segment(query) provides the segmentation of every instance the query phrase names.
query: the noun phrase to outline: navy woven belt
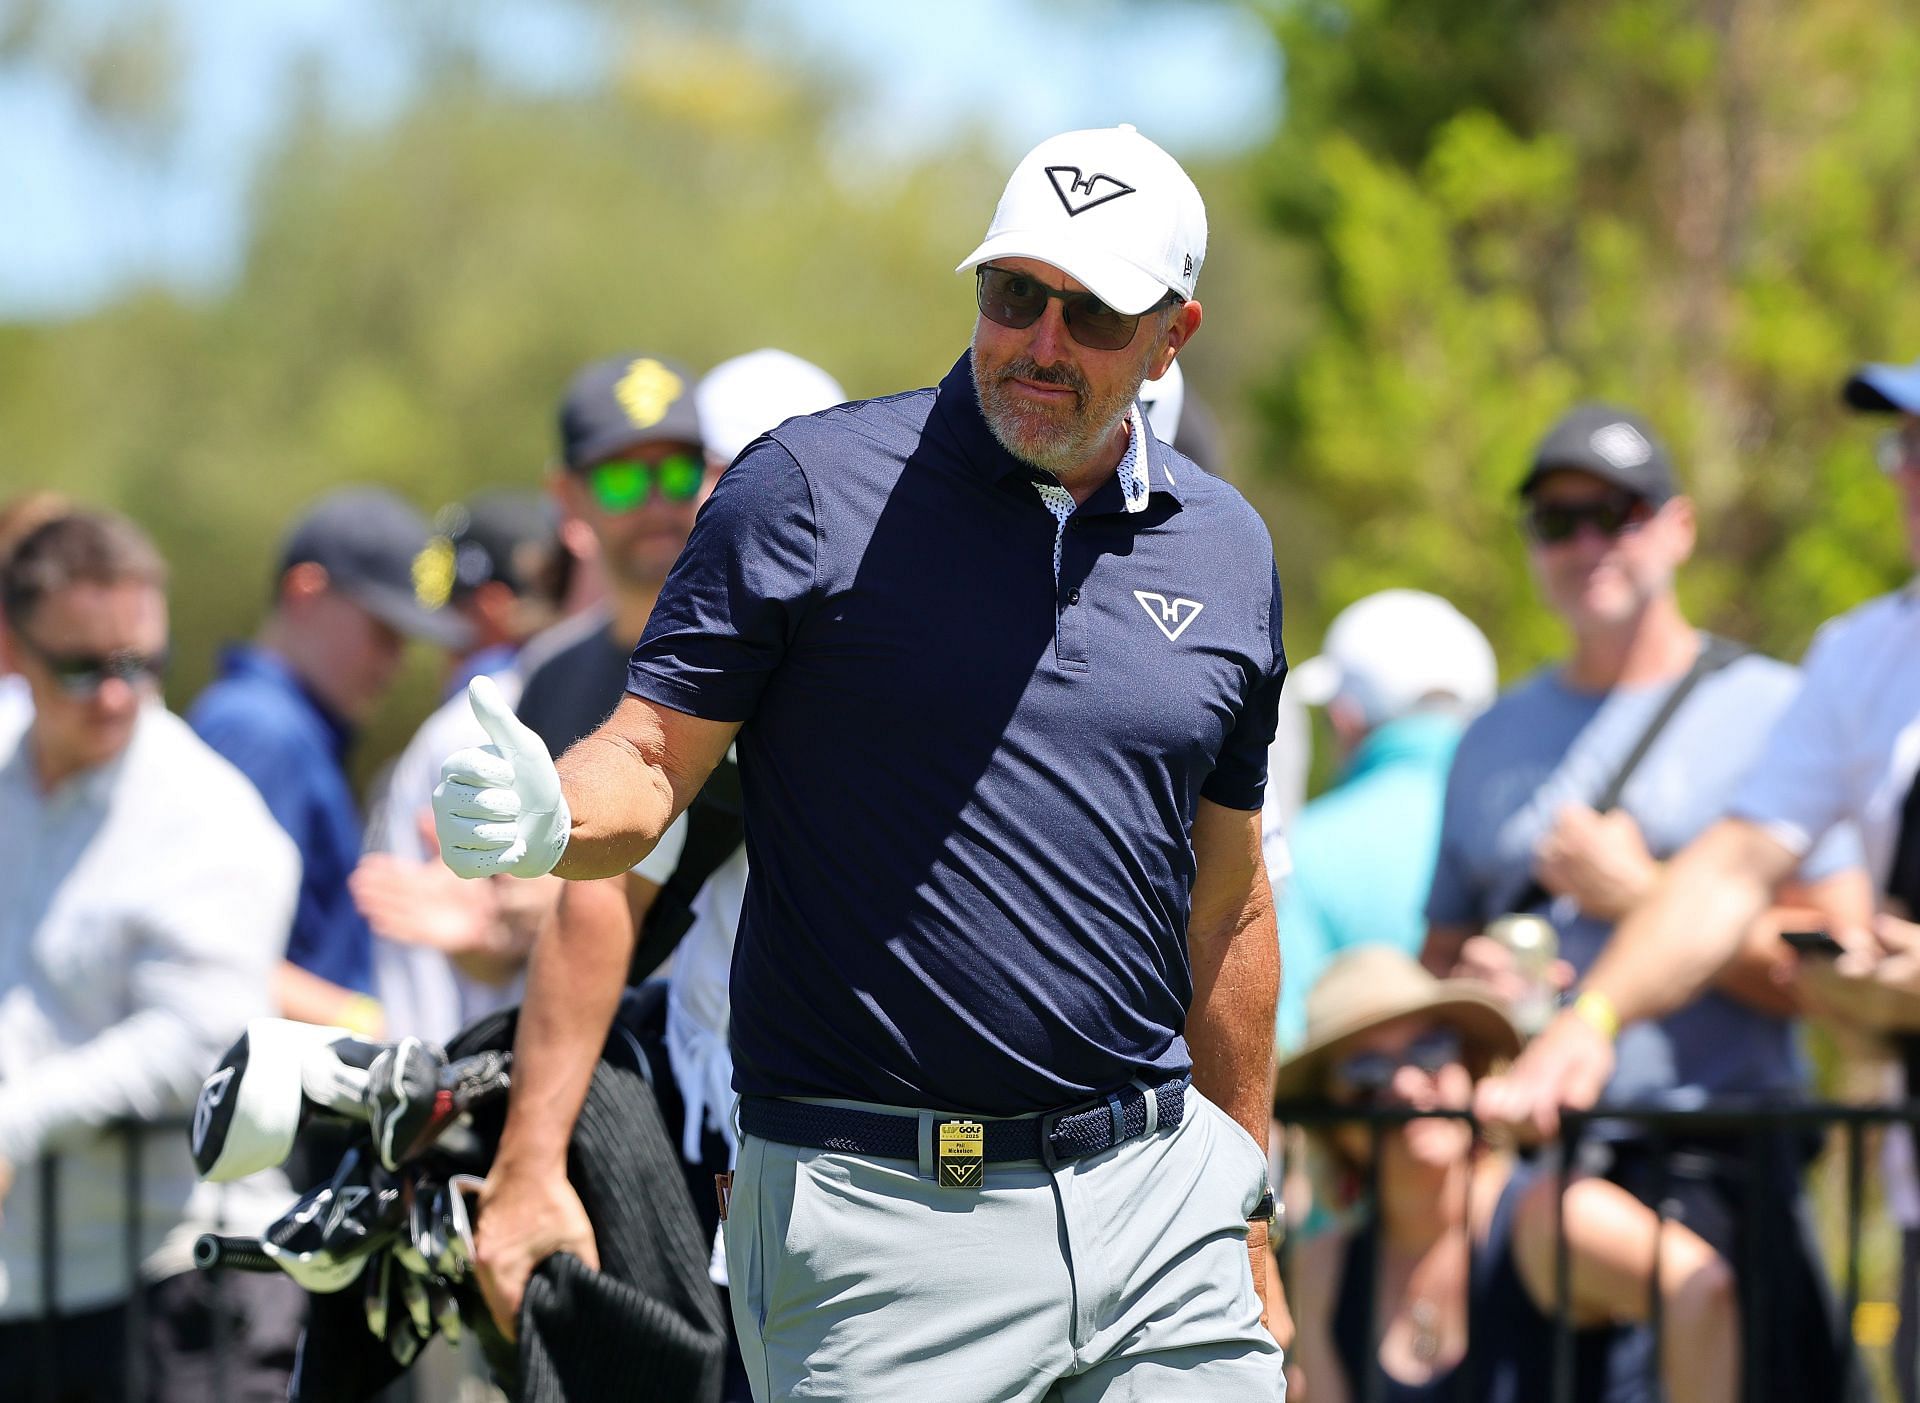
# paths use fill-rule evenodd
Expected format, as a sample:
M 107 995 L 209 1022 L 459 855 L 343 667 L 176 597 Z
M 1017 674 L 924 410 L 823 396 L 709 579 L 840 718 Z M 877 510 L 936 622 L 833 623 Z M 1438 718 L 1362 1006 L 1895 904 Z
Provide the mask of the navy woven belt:
M 1061 1111 L 1038 1116 L 983 1121 L 985 1162 L 1039 1161 L 1051 1169 L 1146 1135 L 1153 1128 L 1178 1126 L 1183 1118 L 1187 1081 L 1183 1077 L 1149 1090 L 1136 1085 Z M 916 1162 L 920 1156 L 920 1117 L 758 1096 L 742 1096 L 739 1121 L 743 1132 L 777 1143 Z M 959 1115 L 934 1118 L 959 1121 Z

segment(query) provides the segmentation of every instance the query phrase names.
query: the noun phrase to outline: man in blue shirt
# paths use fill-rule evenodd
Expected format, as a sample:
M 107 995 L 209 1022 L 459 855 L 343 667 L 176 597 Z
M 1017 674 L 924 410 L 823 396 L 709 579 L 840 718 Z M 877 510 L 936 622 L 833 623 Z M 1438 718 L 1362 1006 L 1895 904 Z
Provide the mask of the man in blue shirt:
M 425 606 L 419 597 L 427 571 L 415 569 L 431 546 L 428 525 L 409 506 L 384 489 L 354 488 L 338 491 L 314 507 L 296 526 L 283 548 L 272 607 L 255 643 L 228 649 L 219 676 L 193 704 L 187 719 L 204 740 L 250 778 L 302 855 L 303 871 L 297 911 L 274 993 L 284 1016 L 376 1034 L 381 1030 L 380 1008 L 372 998 L 372 935 L 346 884 L 362 852 L 362 818 L 344 766 L 354 727 L 375 709 L 396 676 L 408 634 L 453 648 L 465 640 L 465 629 L 453 615 Z
M 1206 217 L 1197 190 L 1167 154 L 1127 127 L 1053 137 L 1020 163 L 971 266 L 980 314 L 972 346 L 939 386 L 790 421 L 748 448 L 718 483 L 636 649 L 621 709 L 555 766 L 480 680 L 472 691 L 495 745 L 451 756 L 435 801 L 444 855 L 456 871 L 599 877 L 626 870 L 647 851 L 737 738 L 751 870 L 733 969 L 735 1082 L 744 1134 L 726 1234 L 734 1313 L 758 1398 L 1280 1399 L 1284 1385 L 1262 1304 L 1280 1305 L 1265 1241 L 1265 1152 L 1277 959 L 1258 821 L 1284 663 L 1278 583 L 1265 526 L 1243 499 L 1150 436 L 1135 397 L 1197 330 Z M 519 1030 L 515 1097 L 483 1205 L 479 1262 L 497 1314 L 510 1325 L 529 1271 L 556 1249 L 593 1259 L 592 1233 L 564 1176 L 567 1138 L 627 966 L 628 947 L 542 940 Z
M 1395 589 L 1372 594 L 1341 611 L 1328 630 L 1322 653 L 1293 670 L 1289 689 L 1308 704 L 1324 706 L 1343 760 L 1337 784 L 1305 806 L 1290 830 L 1294 867 L 1277 902 L 1282 964 L 1288 975 L 1280 1002 L 1278 1041 L 1283 1050 L 1297 1047 L 1305 1035 L 1305 997 L 1334 956 L 1352 947 L 1379 943 L 1418 956 L 1425 934 L 1425 905 L 1437 850 L 1448 770 L 1465 723 L 1492 702 L 1498 685 L 1494 651 L 1478 628 L 1443 598 L 1415 590 Z

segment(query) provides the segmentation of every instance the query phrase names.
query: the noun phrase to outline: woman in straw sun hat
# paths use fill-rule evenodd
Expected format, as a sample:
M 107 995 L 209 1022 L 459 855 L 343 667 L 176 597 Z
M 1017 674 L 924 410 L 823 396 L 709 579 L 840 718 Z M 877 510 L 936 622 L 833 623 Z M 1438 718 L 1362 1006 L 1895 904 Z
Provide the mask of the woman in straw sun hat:
M 1379 1371 L 1386 1403 L 1533 1403 L 1551 1396 L 1556 1173 L 1519 1164 L 1511 1154 L 1484 1141 L 1466 1119 L 1437 1116 L 1382 1127 L 1376 1138 L 1359 1122 L 1308 1131 L 1316 1194 L 1341 1225 L 1299 1244 L 1288 1288 L 1298 1325 L 1295 1353 L 1311 1403 L 1355 1403 L 1368 1394 L 1368 1372 Z M 1659 1251 L 1666 1346 L 1659 1370 L 1669 1397 L 1696 1403 L 1731 1403 L 1739 1394 L 1737 1310 L 1731 1276 L 1716 1254 L 1683 1225 L 1657 1226 L 1653 1213 L 1611 1183 L 1580 1179 L 1566 1194 L 1565 1225 L 1570 1251 L 1577 1398 L 1583 1403 L 1637 1403 L 1657 1397 L 1646 1317 L 1649 1271 Z M 1472 980 L 1438 980 L 1397 949 L 1377 945 L 1348 951 L 1329 966 L 1308 997 L 1306 1042 L 1276 1073 L 1276 1103 L 1327 1102 L 1356 1110 L 1465 1111 L 1478 1078 L 1519 1051 L 1520 1038 L 1500 1002 Z M 1362 1189 L 1377 1145 L 1377 1196 L 1363 1202 Z

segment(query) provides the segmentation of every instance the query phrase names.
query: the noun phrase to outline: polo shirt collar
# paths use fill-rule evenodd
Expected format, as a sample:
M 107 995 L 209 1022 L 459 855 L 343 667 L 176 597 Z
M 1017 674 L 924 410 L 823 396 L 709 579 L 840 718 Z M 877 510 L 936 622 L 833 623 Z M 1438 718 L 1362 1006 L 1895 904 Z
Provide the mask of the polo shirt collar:
M 22 733 L 11 756 L 0 763 L 0 780 L 18 787 L 50 810 L 65 812 L 82 807 L 93 809 L 102 808 L 108 803 L 134 749 L 148 725 L 149 709 L 162 705 L 157 700 L 143 703 L 126 745 L 101 764 L 78 771 L 62 780 L 49 792 L 41 792 L 32 750 L 34 741 L 32 725 Z
M 997 482 L 1012 474 L 1031 481 L 1046 477 L 1039 470 L 1013 456 L 996 440 L 981 411 L 971 368 L 970 352 L 962 354 L 937 388 L 933 416 L 951 434 L 968 466 L 988 481 Z M 1155 438 L 1137 401 L 1129 411 L 1132 429 L 1128 450 L 1129 458 L 1139 454 L 1145 458 L 1144 493 L 1126 494 L 1118 473 L 1096 491 L 1081 509 L 1082 513 L 1134 513 L 1145 509 L 1153 493 L 1164 493 L 1179 502 L 1181 494 L 1170 448 Z
M 344 756 L 354 736 L 353 728 L 317 698 L 300 680 L 284 660 L 269 650 L 250 644 L 238 644 L 227 647 L 221 654 L 221 677 L 252 678 L 270 686 L 307 711 L 320 723 L 336 756 Z

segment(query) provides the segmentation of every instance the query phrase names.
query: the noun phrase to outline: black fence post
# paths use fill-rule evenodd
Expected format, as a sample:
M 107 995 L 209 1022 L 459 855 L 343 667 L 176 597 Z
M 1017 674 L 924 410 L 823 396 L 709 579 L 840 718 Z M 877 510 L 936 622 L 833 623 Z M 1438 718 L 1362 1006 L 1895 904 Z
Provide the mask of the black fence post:
M 1855 1317 L 1860 1296 L 1860 1269 L 1859 1262 L 1864 1192 L 1864 1122 L 1853 1118 L 1846 1124 L 1846 1265 L 1843 1305 L 1836 1326 L 1836 1355 L 1845 1362 L 1844 1396 L 1851 1397 L 1857 1388 L 1860 1362 L 1853 1338 Z
M 1653 1178 L 1651 1196 L 1655 1219 L 1652 1262 L 1649 1277 L 1648 1319 L 1652 1342 L 1650 1385 L 1652 1396 L 1664 1403 L 1685 1403 L 1667 1398 L 1664 1373 L 1665 1329 L 1661 1255 L 1667 1222 L 1667 1207 L 1671 1190 L 1669 1149 L 1666 1136 L 1658 1127 L 1649 1129 L 1648 1142 Z
M 147 1305 L 143 1277 L 144 1143 L 137 1125 L 123 1129 L 125 1217 L 123 1227 L 123 1242 L 128 1288 L 127 1306 L 123 1322 L 123 1341 L 125 1360 L 123 1396 L 127 1403 L 143 1403 L 147 1395 L 146 1322 Z
M 1583 1122 L 1574 1117 L 1563 1117 L 1557 1144 L 1558 1160 L 1555 1170 L 1557 1189 L 1554 1207 L 1555 1241 L 1554 1272 L 1555 1290 L 1552 1351 L 1552 1396 L 1555 1403 L 1575 1403 L 1575 1363 L 1571 1323 L 1571 1274 L 1570 1251 L 1565 1222 L 1565 1203 L 1571 1181 L 1574 1156 Z
M 1376 1307 L 1386 1247 L 1386 1233 L 1378 1229 L 1374 1234 L 1372 1273 L 1374 1288 L 1368 1292 L 1364 1310 L 1364 1338 L 1369 1344 L 1361 1390 L 1364 1403 L 1385 1403 L 1386 1377 L 1378 1362 L 1381 1336 Z M 1380 1214 L 1380 1165 L 1383 1138 L 1381 1117 L 1370 1115 L 1364 1118 L 1370 1142 L 1365 1177 L 1365 1195 L 1372 1212 Z
M 57 1392 L 56 1382 L 60 1365 L 57 1341 L 59 1313 L 59 1195 L 57 1161 L 52 1154 L 44 1154 L 38 1164 L 38 1197 L 40 1252 L 39 1272 L 42 1304 L 37 1331 L 38 1375 L 36 1385 L 36 1403 L 54 1403 Z

